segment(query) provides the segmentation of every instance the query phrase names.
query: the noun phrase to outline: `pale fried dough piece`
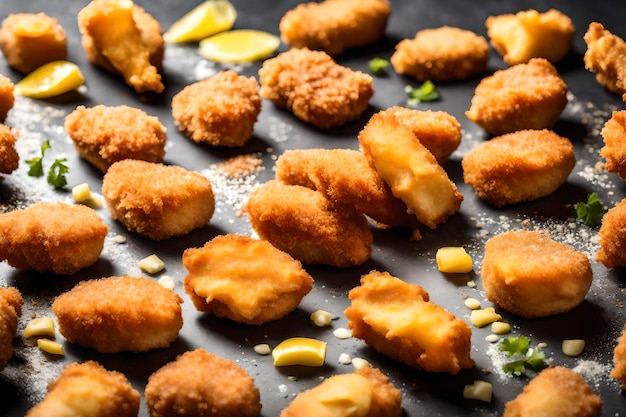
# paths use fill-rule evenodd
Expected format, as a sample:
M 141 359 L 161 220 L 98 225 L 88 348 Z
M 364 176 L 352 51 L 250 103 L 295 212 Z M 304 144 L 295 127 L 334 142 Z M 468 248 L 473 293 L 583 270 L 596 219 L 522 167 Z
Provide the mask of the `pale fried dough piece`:
M 626 181 L 626 109 L 619 111 L 613 111 L 612 116 L 605 124 L 601 132 L 603 138 L 604 144 L 600 151 L 600 155 L 606 159 L 605 167 L 610 172 L 617 172 L 620 177 Z
M 122 373 L 106 369 L 95 361 L 90 360 L 82 363 L 74 363 L 67 365 L 59 377 L 48 386 L 48 392 L 44 399 L 28 411 L 26 417 L 70 416 L 75 417 L 136 417 L 139 413 L 141 394 L 132 387 L 129 381 Z
M 429 294 L 419 285 L 406 283 L 386 272 L 373 271 L 361 277 L 361 285 L 348 292 L 351 304 L 344 312 L 353 335 L 387 356 L 400 361 L 416 369 L 428 372 L 446 372 L 452 374 L 458 373 L 461 369 L 474 367 L 474 361 L 470 358 L 471 340 L 471 330 L 467 324 L 443 308 L 429 300 Z
M 276 105 L 292 112 L 298 118 L 319 128 L 324 129 L 343 125 L 358 118 L 368 107 L 369 100 L 373 95 L 373 80 L 371 76 L 360 71 L 354 71 L 337 63 L 325 52 L 294 48 L 265 61 L 259 71 L 261 88 L 260 92 L 261 96 L 271 101 Z
M 168 347 L 177 337 L 183 323 L 181 304 L 184 300 L 172 290 L 165 288 L 152 279 L 144 277 L 133 277 L 127 275 L 120 277 L 112 277 L 82 281 L 72 289 L 56 297 L 52 306 L 52 311 L 57 317 L 60 333 L 70 342 L 105 353 L 126 351 L 143 352 L 153 349 Z
M 182 262 L 188 273 L 184 279 L 184 288 L 197 309 L 239 322 L 258 325 L 284 317 L 298 306 L 305 295 L 312 290 L 313 279 L 302 267 L 301 263 L 266 241 L 235 234 L 231 234 L 216 237 L 200 248 L 189 248 L 183 253 Z
M 609 91 L 615 94 L 621 95 L 622 100 L 626 101 L 626 42 L 618 36 L 613 34 L 601 24 L 596 22 L 591 22 L 584 36 L 587 48 L 583 58 L 586 69 L 596 74 L 596 81 Z
M 611 371 L 610 376 L 618 381 L 621 385 L 621 390 L 626 390 L 626 325 L 622 330 L 622 332 L 614 348 L 613 355 L 613 367 Z
M 16 138 L 11 129 L 7 126 L 0 123 L 0 173 L 5 174 L 9 174 L 19 167 L 19 155 L 15 148 Z M 0 175 L 0 181 L 2 178 Z
M 386 0 L 325 0 L 321 2 L 309 2 L 300 4 L 285 13 L 279 24 L 279 28 L 282 40 L 293 47 L 300 48 L 304 47 L 315 50 L 322 50 L 332 56 L 336 56 L 348 49 L 366 45 L 374 42 L 383 36 L 391 10 L 391 3 Z
M 5 368 L 7 364 L 13 355 L 13 340 L 17 330 L 18 320 L 22 312 L 23 299 L 19 290 L 13 287 L 0 288 L 0 371 Z
M 14 91 L 14 85 L 10 79 L 4 75 L 0 74 L 0 123 L 4 122 L 7 116 L 9 111 L 14 105 L 15 100 Z
M 626 199 L 624 199 L 611 208 L 605 213 L 602 219 L 602 223 L 598 234 L 600 249 L 596 254 L 596 260 L 608 268 L 619 266 L 626 266 Z

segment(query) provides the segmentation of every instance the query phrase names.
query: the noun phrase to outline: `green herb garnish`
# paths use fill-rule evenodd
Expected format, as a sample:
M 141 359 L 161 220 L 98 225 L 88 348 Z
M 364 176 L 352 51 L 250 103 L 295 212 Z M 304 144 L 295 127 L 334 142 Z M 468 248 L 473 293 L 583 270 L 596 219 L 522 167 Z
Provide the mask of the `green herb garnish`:
M 48 183 L 56 188 L 61 188 L 67 184 L 66 174 L 69 172 L 69 168 L 66 163 L 68 159 L 64 158 L 59 158 L 54 161 L 49 170 L 47 178 Z
M 26 160 L 26 162 L 30 167 L 28 173 L 29 176 L 40 177 L 44 175 L 43 162 L 43 158 L 46 150 L 51 148 L 50 144 L 48 140 L 47 140 L 42 143 L 41 148 L 41 156 L 32 158 L 33 159 Z
M 514 359 L 503 365 L 503 370 L 506 372 L 516 376 L 521 376 L 525 370 L 529 370 L 537 372 L 547 367 L 544 353 L 539 348 L 530 348 L 530 338 L 523 336 L 511 337 L 503 340 L 499 347 L 500 351 L 506 352 L 508 357 Z
M 594 191 L 588 195 L 586 203 L 582 202 L 574 204 L 574 208 L 578 219 L 583 220 L 587 226 L 596 226 L 601 224 L 604 215 L 607 209 Z
M 375 75 L 379 76 L 385 74 L 385 71 L 389 64 L 389 61 L 383 58 L 379 57 L 375 57 L 368 62 L 368 67 L 370 72 Z
M 429 79 L 420 86 L 416 88 L 409 85 L 405 86 L 405 91 L 408 95 L 407 104 L 410 105 L 415 105 L 422 102 L 427 102 L 436 100 L 439 98 L 439 94 L 435 85 Z

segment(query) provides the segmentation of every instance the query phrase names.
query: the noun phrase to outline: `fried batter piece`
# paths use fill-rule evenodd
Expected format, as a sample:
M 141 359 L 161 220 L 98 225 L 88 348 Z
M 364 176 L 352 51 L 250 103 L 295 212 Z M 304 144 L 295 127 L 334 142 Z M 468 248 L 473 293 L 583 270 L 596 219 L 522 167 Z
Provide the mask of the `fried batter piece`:
M 429 294 L 419 285 L 406 283 L 386 272 L 373 271 L 361 277 L 361 285 L 354 288 L 349 292 L 351 304 L 344 312 L 353 335 L 378 351 L 413 368 L 429 372 L 445 372 L 456 375 L 461 369 L 474 367 L 475 362 L 470 358 L 471 342 L 471 330 L 465 322 L 429 300 Z
M 533 58 L 526 64 L 518 64 L 503 70 L 499 70 L 490 76 L 484 78 L 477 86 L 471 101 L 471 107 L 465 114 L 469 120 L 477 124 L 492 135 L 499 135 L 525 129 L 538 129 L 551 128 L 558 120 L 567 103 L 567 97 L 568 87 L 553 65 L 547 60 L 543 58 Z
M 386 0 L 325 0 L 321 2 L 309 2 L 300 4 L 285 13 L 278 24 L 282 40 L 293 47 L 324 51 L 332 56 L 337 56 L 349 49 L 370 44 L 381 38 L 384 34 L 391 9 L 391 3 Z
M 462 161 L 462 165 L 465 182 L 471 185 L 480 198 L 498 207 L 534 200 L 551 194 L 565 183 L 576 162 L 573 144 L 566 138 L 546 129 L 540 130 L 527 129 L 499 136 L 483 142 L 466 154 Z
M 312 290 L 313 278 L 302 268 L 302 264 L 286 253 L 274 247 L 270 242 L 234 234 L 229 234 L 216 237 L 200 248 L 188 248 L 183 254 L 182 261 L 188 273 L 184 279 L 184 288 L 198 310 L 214 314 L 220 317 L 247 324 L 259 325 L 282 318 L 298 306 L 305 295 Z
M 104 173 L 112 163 L 125 159 L 134 159 L 152 162 L 161 162 L 165 154 L 166 130 L 157 117 L 150 116 L 140 109 L 123 105 L 115 106 L 96 105 L 90 108 L 81 105 L 65 117 L 65 129 L 72 140 L 79 155 Z
M 601 226 L 598 234 L 600 249 L 596 254 L 596 261 L 601 262 L 605 267 L 610 268 L 618 266 L 626 266 L 626 198 L 608 210 L 603 217 Z
M 10 79 L 4 75 L 0 74 L 0 123 L 4 122 L 7 116 L 10 109 L 13 108 L 15 100 L 14 93 L 14 85 Z
M 258 417 L 261 411 L 260 392 L 253 379 L 248 372 L 231 360 L 220 357 L 199 348 L 182 354 L 156 371 L 149 377 L 145 392 L 147 406 L 151 417 L 180 417 L 189 416 L 198 417 L 202 416 L 227 417 Z
M 319 192 L 297 185 L 286 185 L 275 179 L 264 184 L 251 193 L 244 209 L 248 216 L 251 226 L 261 238 L 305 264 L 322 264 L 340 267 L 349 267 L 359 265 L 370 258 L 373 236 L 366 217 L 349 206 L 335 206 Z
M 133 88 L 137 93 L 152 92 L 161 93 L 164 89 L 160 73 L 164 54 L 164 43 L 160 23 L 141 7 L 135 4 L 130 0 L 93 0 L 78 13 L 78 24 L 82 37 L 82 45 L 89 61 L 123 77 L 127 84 Z
M 13 356 L 13 340 L 17 330 L 18 320 L 22 313 L 23 299 L 19 290 L 13 287 L 0 288 L 0 371 L 5 368 L 8 363 Z
M 67 365 L 59 377 L 48 386 L 48 392 L 44 399 L 27 412 L 26 417 L 48 417 L 52 416 L 93 417 L 136 417 L 139 412 L 141 396 L 139 392 L 132 387 L 125 375 L 117 371 L 108 370 L 95 361 L 90 360 L 82 363 L 74 363 Z
M 610 172 L 616 172 L 622 179 L 626 181 L 626 109 L 619 111 L 613 111 L 612 116 L 605 124 L 601 132 L 603 138 L 604 144 L 600 151 L 600 155 L 606 159 L 605 167 Z
M 626 42 L 618 36 L 613 34 L 601 24 L 596 22 L 591 22 L 584 36 L 587 48 L 583 58 L 586 69 L 596 74 L 596 81 L 609 91 L 615 94 L 621 95 L 622 100 L 626 101 Z
M 626 326 L 622 329 L 622 333 L 619 338 L 613 352 L 613 367 L 611 371 L 610 376 L 616 380 L 621 384 L 621 389 L 626 391 Z
M 344 416 L 377 417 L 381 416 L 390 417 L 398 417 L 402 416 L 401 399 L 401 393 L 379 369 L 367 367 L 348 374 L 333 375 L 317 386 L 301 393 L 292 401 L 290 405 L 281 412 L 280 417 L 327 417 Z
M 313 51 L 306 48 L 294 48 L 273 58 L 265 60 L 259 71 L 261 96 L 271 101 L 279 107 L 288 109 L 298 118 L 319 128 L 324 129 L 343 125 L 358 118 L 367 109 L 370 98 L 374 95 L 372 76 L 359 71 L 354 71 L 335 62 L 327 53 L 320 51 Z
M 60 333 L 70 342 L 105 353 L 126 351 L 135 352 L 143 352 L 153 349 L 168 347 L 177 337 L 183 323 L 181 304 L 184 300 L 172 290 L 165 288 L 155 281 L 149 278 L 124 275 L 83 281 L 70 290 L 56 297 L 52 305 L 52 311 L 57 317 Z
M 419 30 L 413 39 L 402 39 L 395 47 L 395 51 L 390 59 L 392 66 L 397 73 L 411 76 L 421 82 L 428 80 L 438 82 L 462 81 L 478 75 L 485 71 L 489 57 L 489 44 L 485 38 L 471 31 L 451 26 L 444 26 L 436 28 Z
M 19 162 L 19 155 L 15 147 L 16 138 L 11 129 L 7 126 L 0 123 L 0 174 L 9 174 L 18 168 Z M 0 176 L 0 180 L 2 180 L 2 176 Z

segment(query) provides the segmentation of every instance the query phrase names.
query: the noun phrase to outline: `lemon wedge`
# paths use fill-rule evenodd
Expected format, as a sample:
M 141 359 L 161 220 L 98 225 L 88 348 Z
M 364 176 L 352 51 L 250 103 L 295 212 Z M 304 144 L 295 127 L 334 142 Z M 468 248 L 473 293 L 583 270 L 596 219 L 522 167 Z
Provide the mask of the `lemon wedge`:
M 84 84 L 84 78 L 79 68 L 76 64 L 66 61 L 55 61 L 43 65 L 30 73 L 15 85 L 15 93 L 24 96 L 36 99 L 43 99 L 53 97 L 75 90 Z
M 312 338 L 298 337 L 293 337 L 283 341 L 272 350 L 272 355 L 274 362 L 274 366 L 288 366 L 292 365 L 315 366 L 321 366 L 324 364 L 326 355 L 326 342 Z
M 200 41 L 199 48 L 201 55 L 213 61 L 221 63 L 241 63 L 257 61 L 273 55 L 280 45 L 280 38 L 273 34 L 261 31 L 248 29 L 239 29 L 220 33 L 207 38 Z
M 232 28 L 237 17 L 237 12 L 233 5 L 227 0 L 207 0 L 194 8 L 177 21 L 164 33 L 163 38 L 166 42 L 173 43 L 195 42 L 220 32 L 228 30 Z

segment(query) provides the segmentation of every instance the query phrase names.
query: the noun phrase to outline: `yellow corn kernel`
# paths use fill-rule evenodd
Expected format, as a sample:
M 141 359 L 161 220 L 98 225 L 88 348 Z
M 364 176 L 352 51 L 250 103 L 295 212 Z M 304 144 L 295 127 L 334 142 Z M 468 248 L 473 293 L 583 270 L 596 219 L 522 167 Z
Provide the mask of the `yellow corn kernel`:
M 499 335 L 505 334 L 510 332 L 511 328 L 510 324 L 509 324 L 505 322 L 498 321 L 496 321 L 491 324 L 491 330 L 494 334 Z
M 574 339 L 570 340 L 563 340 L 562 345 L 562 352 L 566 355 L 571 357 L 575 357 L 581 354 L 584 349 L 585 345 L 585 341 L 580 339 Z
M 272 356 L 274 360 L 274 366 L 287 366 L 292 365 L 315 366 L 321 366 L 324 364 L 326 355 L 326 342 L 317 339 L 301 337 L 293 337 L 283 341 L 274 348 L 272 352 Z
M 485 402 L 491 402 L 493 390 L 492 384 L 488 382 L 480 380 L 477 380 L 471 385 L 464 386 L 463 397 L 467 399 L 472 399 L 479 400 Z
M 55 337 L 55 328 L 53 319 L 50 317 L 40 317 L 34 319 L 29 322 L 23 332 L 24 338 L 39 337 L 47 336 L 51 337 Z
M 495 308 L 491 307 L 484 308 L 486 309 L 473 310 L 470 316 L 470 320 L 473 325 L 477 327 L 483 327 L 494 322 L 502 319 L 501 315 L 495 312 Z
M 436 259 L 439 271 L 445 273 L 467 273 L 472 271 L 473 267 L 472 259 L 463 247 L 441 247 L 436 254 Z
M 262 343 L 264 344 L 258 344 L 253 347 L 254 350 L 257 354 L 262 355 L 267 355 L 271 353 L 271 350 L 268 344 Z
M 321 327 L 325 327 L 330 325 L 332 320 L 332 316 L 330 312 L 322 310 L 317 310 L 310 315 L 310 318 L 316 326 Z
M 157 255 L 153 254 L 139 261 L 139 266 L 141 270 L 150 274 L 154 274 L 164 269 L 165 265 L 163 261 L 162 261 Z
M 79 203 L 83 203 L 91 199 L 91 192 L 88 183 L 84 183 L 77 185 L 72 188 L 72 195 L 75 202 Z
M 64 355 L 64 351 L 63 346 L 59 343 L 50 339 L 46 339 L 42 338 L 37 340 L 37 344 L 39 348 L 43 351 L 47 353 L 58 355 Z
M 472 310 L 475 310 L 480 309 L 481 306 L 480 301 L 474 298 L 467 298 L 464 303 L 466 307 Z

